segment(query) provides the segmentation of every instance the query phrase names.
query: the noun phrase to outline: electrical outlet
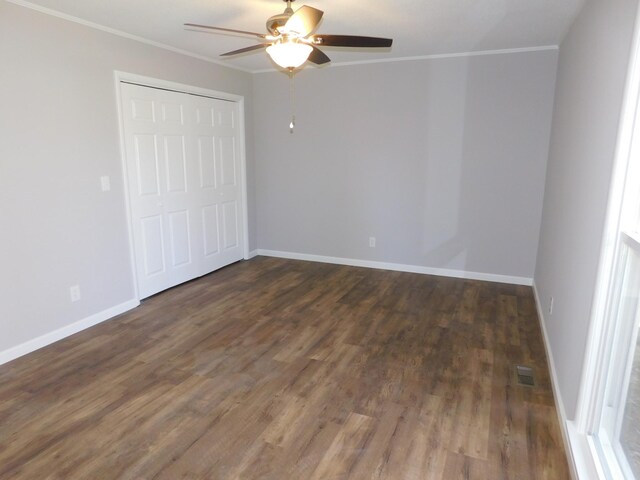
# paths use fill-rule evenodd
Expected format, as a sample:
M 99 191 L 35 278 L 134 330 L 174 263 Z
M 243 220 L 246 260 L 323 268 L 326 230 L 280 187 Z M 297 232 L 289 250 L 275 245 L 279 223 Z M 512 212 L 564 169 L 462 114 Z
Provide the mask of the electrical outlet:
M 101 176 L 100 179 L 101 187 L 102 191 L 106 192 L 111 190 L 110 183 L 110 177 L 108 176 Z
M 369 247 L 374 248 L 375 248 L 376 244 L 376 238 L 374 237 L 369 237 Z
M 552 315 L 553 313 L 554 301 L 554 297 L 551 296 L 549 301 L 549 305 L 548 310 L 549 315 Z
M 71 302 L 76 302 L 80 300 L 81 296 L 80 289 L 78 285 L 75 285 L 70 287 L 70 296 Z

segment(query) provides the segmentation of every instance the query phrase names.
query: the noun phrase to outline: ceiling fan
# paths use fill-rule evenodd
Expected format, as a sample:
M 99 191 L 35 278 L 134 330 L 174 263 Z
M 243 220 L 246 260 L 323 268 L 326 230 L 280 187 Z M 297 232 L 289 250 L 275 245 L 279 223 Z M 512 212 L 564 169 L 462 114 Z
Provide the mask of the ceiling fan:
M 391 47 L 392 39 L 375 37 L 346 35 L 312 34 L 317 28 L 323 15 L 323 11 L 304 5 L 295 11 L 291 7 L 291 3 L 295 0 L 284 0 L 287 5 L 283 13 L 272 16 L 266 21 L 267 34 L 263 34 L 240 30 L 187 23 L 185 27 L 214 33 L 219 32 L 235 33 L 252 36 L 262 43 L 222 54 L 223 57 L 255 51 L 265 48 L 270 57 L 281 67 L 291 72 L 304 64 L 307 60 L 318 65 L 324 64 L 330 61 L 329 57 L 317 47 L 321 46 L 340 47 Z

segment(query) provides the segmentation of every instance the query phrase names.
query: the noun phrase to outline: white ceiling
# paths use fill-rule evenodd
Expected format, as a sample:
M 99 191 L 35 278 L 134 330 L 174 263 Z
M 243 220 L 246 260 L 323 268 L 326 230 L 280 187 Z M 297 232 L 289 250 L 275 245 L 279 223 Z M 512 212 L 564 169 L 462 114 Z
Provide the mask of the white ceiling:
M 324 47 L 323 51 L 331 57 L 333 64 L 352 62 L 495 50 L 527 48 L 558 45 L 584 0 L 297 0 L 293 5 L 294 10 L 306 3 L 325 12 L 317 33 L 364 35 L 394 38 L 392 49 L 344 49 Z M 41 7 L 74 17 L 250 71 L 270 69 L 274 67 L 264 52 L 220 59 L 221 53 L 255 44 L 251 38 L 227 35 L 216 35 L 185 30 L 182 24 L 189 22 L 266 33 L 265 22 L 267 18 L 284 10 L 286 4 L 281 0 L 119 0 L 8 0 L 22 5 Z

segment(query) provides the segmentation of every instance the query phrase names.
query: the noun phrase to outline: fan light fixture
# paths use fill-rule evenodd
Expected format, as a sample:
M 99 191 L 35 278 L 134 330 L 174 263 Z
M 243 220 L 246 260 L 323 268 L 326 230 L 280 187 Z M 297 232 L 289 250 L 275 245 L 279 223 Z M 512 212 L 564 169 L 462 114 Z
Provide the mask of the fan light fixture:
M 237 55 L 264 49 L 270 57 L 278 66 L 287 71 L 290 78 L 290 87 L 292 118 L 289 127 L 291 134 L 295 126 L 294 77 L 295 71 L 308 61 L 316 65 L 322 65 L 330 62 L 330 58 L 316 46 L 341 47 L 389 48 L 392 44 L 392 39 L 387 38 L 346 35 L 314 34 L 323 16 L 323 11 L 304 5 L 295 11 L 291 7 L 291 3 L 295 0 L 284 0 L 287 5 L 283 13 L 271 16 L 266 23 L 268 34 L 190 23 L 186 23 L 185 27 L 214 33 L 219 32 L 231 33 L 250 36 L 257 40 L 258 44 L 223 53 L 222 57 Z
M 284 41 L 278 41 L 266 48 L 266 51 L 276 64 L 285 69 L 291 70 L 299 67 L 306 62 L 313 49 L 310 45 L 286 38 Z

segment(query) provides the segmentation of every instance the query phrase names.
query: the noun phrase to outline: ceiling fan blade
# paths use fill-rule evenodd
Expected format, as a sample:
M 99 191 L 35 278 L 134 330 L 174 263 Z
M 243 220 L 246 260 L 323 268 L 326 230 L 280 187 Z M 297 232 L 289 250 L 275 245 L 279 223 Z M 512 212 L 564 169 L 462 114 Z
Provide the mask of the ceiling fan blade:
M 214 33 L 218 31 L 248 35 L 257 37 L 262 39 L 266 37 L 264 34 L 240 30 L 217 27 L 197 24 L 185 23 L 184 26 L 190 29 L 203 30 L 207 31 L 212 30 L 214 31 L 208 33 Z
M 323 15 L 323 11 L 304 5 L 294 12 L 284 26 L 279 29 L 281 33 L 294 33 L 301 37 L 304 37 L 312 33 L 317 27 Z
M 330 62 L 330 58 L 323 52 L 314 46 L 312 45 L 313 49 L 311 53 L 308 58 L 308 61 L 318 65 L 324 64 Z
M 230 56 L 239 54 L 253 51 L 268 47 L 271 44 L 259 44 L 232 51 L 221 54 L 221 56 Z
M 344 47 L 390 47 L 393 41 L 392 39 L 376 37 L 345 35 L 337 35 L 321 34 L 319 35 L 315 35 L 310 39 L 314 45 Z

